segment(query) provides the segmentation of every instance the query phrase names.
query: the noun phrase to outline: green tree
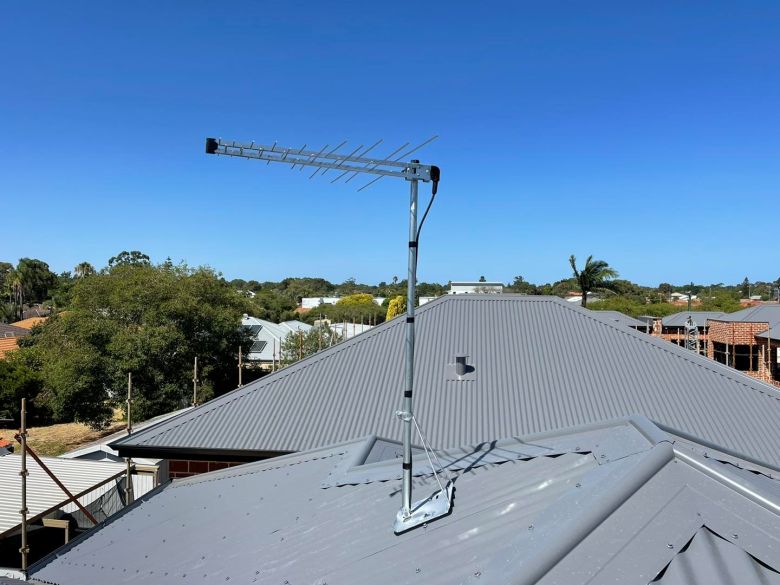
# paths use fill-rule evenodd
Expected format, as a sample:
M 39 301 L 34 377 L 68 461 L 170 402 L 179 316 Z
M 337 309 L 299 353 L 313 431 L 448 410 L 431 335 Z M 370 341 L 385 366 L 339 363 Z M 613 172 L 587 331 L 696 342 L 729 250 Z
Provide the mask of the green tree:
M 341 341 L 341 338 L 327 326 L 321 324 L 313 327 L 306 332 L 302 331 L 288 334 L 281 342 L 281 348 L 282 364 L 286 366 L 316 353 L 324 349 Z
M 750 297 L 750 289 L 751 287 L 749 279 L 745 277 L 741 285 L 740 293 L 741 291 L 742 298 L 746 298 L 746 299 Z
M 111 268 L 115 266 L 128 265 L 136 265 L 147 266 L 151 265 L 149 256 L 139 251 L 122 251 L 116 256 L 111 257 L 108 261 L 108 267 Z
M 42 408 L 37 398 L 42 390 L 42 381 L 40 375 L 18 358 L 15 351 L 13 355 L 7 356 L 6 359 L 0 360 L 0 418 L 6 418 L 13 419 L 15 424 L 19 424 L 19 418 L 21 399 L 27 398 L 28 423 L 38 425 L 50 422 L 49 414 L 46 408 Z
M 52 318 L 26 338 L 20 352 L 31 363 L 40 369 L 44 386 L 43 395 L 55 418 L 60 421 L 78 420 L 99 427 L 110 420 L 112 408 L 122 402 L 128 371 L 133 373 L 135 395 L 134 410 L 140 418 L 146 418 L 187 405 L 191 399 L 192 362 L 198 356 L 203 400 L 234 388 L 237 382 L 236 353 L 240 345 L 249 346 L 248 333 L 239 327 L 242 314 L 248 310 L 247 300 L 210 269 L 181 266 L 120 262 L 100 274 L 77 280 L 73 287 L 71 304 L 65 314 Z
M 47 263 L 37 259 L 24 258 L 20 259 L 14 272 L 17 285 L 21 287 L 21 298 L 23 303 L 40 303 L 47 299 L 49 294 L 49 289 L 53 287 L 57 281 L 57 277 L 49 268 Z
M 612 280 L 618 277 L 618 272 L 609 266 L 608 263 L 602 260 L 593 260 L 592 255 L 588 257 L 583 267 L 580 271 L 576 265 L 576 259 L 574 255 L 570 255 L 569 262 L 574 276 L 582 293 L 582 307 L 587 307 L 587 296 L 589 292 L 601 289 L 611 289 L 614 287 Z

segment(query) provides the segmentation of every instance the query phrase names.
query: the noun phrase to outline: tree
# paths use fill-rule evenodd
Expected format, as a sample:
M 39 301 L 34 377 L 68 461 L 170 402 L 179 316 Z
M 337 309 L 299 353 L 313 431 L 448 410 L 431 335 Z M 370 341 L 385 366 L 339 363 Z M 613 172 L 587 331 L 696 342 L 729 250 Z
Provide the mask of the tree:
M 485 276 L 480 276 L 479 281 L 480 282 L 486 282 L 486 280 Z
M 746 299 L 750 297 L 750 287 L 751 287 L 749 279 L 745 277 L 741 285 L 741 290 L 740 290 L 742 297 L 742 298 L 746 298 Z
M 306 332 L 302 331 L 294 332 L 287 335 L 281 342 L 281 359 L 284 366 L 289 365 L 316 353 L 322 349 L 326 348 L 341 341 L 340 336 L 334 332 L 327 325 L 316 325 Z
M 588 257 L 581 271 L 577 268 L 575 255 L 571 255 L 569 261 L 575 278 L 582 293 L 582 307 L 587 307 L 587 296 L 589 292 L 601 289 L 613 289 L 612 279 L 617 278 L 618 272 L 609 266 L 608 263 L 602 260 L 593 260 L 592 255 Z
M 47 263 L 37 259 L 24 258 L 20 259 L 14 272 L 17 285 L 21 287 L 22 296 L 23 302 L 30 303 L 40 303 L 48 298 L 49 289 L 53 287 L 57 281 L 57 277 L 49 268 Z
M 109 269 L 116 266 L 127 265 L 136 265 L 147 266 L 151 265 L 149 256 L 139 251 L 122 251 L 116 256 L 111 257 L 108 261 L 108 265 Z
M 386 315 L 385 320 L 388 321 L 396 317 L 405 313 L 407 309 L 406 297 L 402 295 L 398 295 L 393 298 L 389 301 Z
M 46 408 L 41 408 L 36 398 L 42 389 L 42 382 L 39 374 L 20 360 L 14 354 L 0 361 L 0 418 L 8 418 L 13 419 L 15 424 L 19 424 L 20 404 L 22 398 L 27 398 L 28 424 L 45 424 L 49 422 L 49 418 Z
M 88 262 L 85 261 L 78 264 L 74 269 L 74 273 L 77 278 L 83 278 L 92 275 L 96 273 L 94 266 Z
M 251 343 L 247 332 L 240 327 L 241 316 L 249 307 L 246 299 L 210 269 L 164 264 L 157 266 L 141 263 L 118 263 L 109 271 L 75 281 L 72 291 L 72 300 L 67 312 L 52 318 L 24 339 L 19 351 L 29 364 L 40 369 L 43 385 L 42 397 L 56 419 L 63 422 L 75 420 L 99 427 L 110 421 L 113 407 L 122 404 L 128 371 L 133 373 L 134 411 L 140 418 L 147 418 L 190 404 L 193 360 L 198 357 L 202 384 L 200 398 L 205 399 L 235 388 L 237 382 L 236 355 L 239 346 L 248 347 Z

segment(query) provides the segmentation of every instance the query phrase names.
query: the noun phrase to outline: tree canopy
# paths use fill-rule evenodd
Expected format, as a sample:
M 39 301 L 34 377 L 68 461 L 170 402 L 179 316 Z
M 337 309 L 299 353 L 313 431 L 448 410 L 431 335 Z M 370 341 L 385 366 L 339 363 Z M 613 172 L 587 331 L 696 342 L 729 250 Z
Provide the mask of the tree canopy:
M 43 383 L 43 401 L 59 421 L 78 420 L 98 427 L 110 421 L 113 407 L 122 403 L 128 371 L 133 373 L 134 409 L 139 417 L 146 418 L 187 405 L 190 399 L 193 361 L 198 356 L 203 400 L 234 388 L 237 381 L 237 347 L 250 345 L 247 333 L 239 327 L 241 316 L 248 308 L 246 300 L 210 269 L 165 264 L 157 266 L 140 262 L 119 262 L 102 273 L 78 280 L 73 286 L 71 303 L 66 312 L 52 318 L 23 340 L 22 353 L 28 363 L 40 370 Z
M 587 297 L 590 292 L 601 289 L 614 289 L 614 284 L 613 279 L 617 278 L 618 272 L 609 266 L 608 263 L 602 260 L 594 260 L 592 255 L 587 258 L 584 266 L 580 269 L 577 268 L 575 255 L 570 255 L 569 262 L 574 276 L 582 293 L 582 299 L 581 303 L 583 307 L 587 307 Z

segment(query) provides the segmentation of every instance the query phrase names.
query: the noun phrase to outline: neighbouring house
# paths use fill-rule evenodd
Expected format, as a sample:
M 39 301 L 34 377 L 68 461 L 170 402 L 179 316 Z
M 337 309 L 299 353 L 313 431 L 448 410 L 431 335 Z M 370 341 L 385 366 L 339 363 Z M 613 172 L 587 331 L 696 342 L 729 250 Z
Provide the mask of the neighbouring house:
M 716 361 L 739 370 L 752 377 L 780 387 L 780 325 L 780 305 L 775 303 L 764 303 L 713 319 L 708 320 L 709 328 L 709 339 L 708 356 Z
M 315 309 L 321 305 L 335 305 L 342 298 L 337 296 L 332 297 L 305 297 L 301 298 L 301 303 L 299 307 L 300 309 L 309 310 Z M 373 297 L 374 303 L 381 306 L 385 300 L 385 297 Z
M 660 321 L 660 329 L 658 334 L 661 338 L 686 348 L 686 340 L 691 339 L 697 347 L 696 351 L 705 355 L 708 351 L 708 319 L 719 319 L 726 315 L 722 312 L 710 311 L 684 311 L 663 317 Z
M 641 414 L 676 433 L 721 446 L 723 450 L 780 467 L 780 390 L 741 372 L 556 297 L 513 295 L 463 295 L 446 295 L 421 307 L 416 315 L 415 415 L 432 444 L 438 448 L 481 443 L 495 438 L 554 431 L 568 426 L 597 423 L 612 418 Z M 405 321 L 397 318 L 170 419 L 110 443 L 120 456 L 168 458 L 202 469 L 213 463 L 253 461 L 338 443 L 373 433 L 391 440 L 400 440 L 402 425 L 393 414 L 402 404 Z M 468 373 L 459 377 L 455 372 L 455 355 L 466 355 Z
M 486 442 L 438 452 L 438 459 L 455 487 L 455 501 L 449 515 L 396 536 L 392 523 L 401 504 L 400 467 L 396 444 L 374 436 L 172 482 L 30 568 L 32 582 L 62 585 L 101 585 L 118 582 L 168 583 L 218 583 L 380 585 L 449 584 L 586 585 L 613 583 L 625 585 L 778 585 L 780 578 L 780 486 L 776 470 L 659 427 L 641 416 L 514 438 L 491 437 Z M 424 453 L 413 458 L 414 498 L 428 498 L 440 488 Z M 539 402 L 506 404 L 519 417 L 542 406 Z M 750 428 L 749 412 L 739 411 L 740 424 L 732 429 L 736 435 Z M 679 414 L 702 407 L 693 400 L 674 402 Z M 557 406 L 562 413 L 574 414 L 564 401 Z
M 450 287 L 449 294 L 453 295 L 470 294 L 498 294 L 503 292 L 503 283 L 499 282 L 473 281 L 450 281 Z
M 169 479 L 168 460 L 163 458 L 141 458 L 133 458 L 135 472 L 132 476 L 133 484 L 133 492 L 136 498 L 142 496 Z M 116 451 L 108 445 L 112 442 L 128 435 L 127 430 L 122 430 L 63 454 L 58 457 L 70 459 L 113 462 L 117 463 L 126 461 Z M 169 419 L 188 411 L 191 407 L 182 409 L 167 413 L 133 425 L 132 432 L 139 432 L 151 426 Z
M 30 333 L 29 328 L 21 327 L 17 325 L 12 325 L 0 323 L 0 359 L 2 359 L 10 352 L 14 350 L 18 347 L 18 340 Z
M 25 329 L 29 331 L 35 326 L 44 322 L 49 318 L 46 316 L 31 316 L 19 321 L 15 322 L 10 325 L 17 327 Z
M 344 323 L 334 322 L 329 326 L 332 331 L 339 336 L 340 341 L 344 341 L 350 339 L 358 335 L 373 329 L 374 326 L 368 324 L 343 322 Z
M 275 365 L 279 364 L 282 358 L 282 342 L 291 334 L 304 333 L 311 329 L 311 326 L 300 321 L 288 321 L 276 324 L 269 321 L 249 316 L 245 314 L 242 319 L 242 327 L 248 329 L 253 339 L 252 345 L 246 355 L 247 365 L 264 369 L 274 369 Z

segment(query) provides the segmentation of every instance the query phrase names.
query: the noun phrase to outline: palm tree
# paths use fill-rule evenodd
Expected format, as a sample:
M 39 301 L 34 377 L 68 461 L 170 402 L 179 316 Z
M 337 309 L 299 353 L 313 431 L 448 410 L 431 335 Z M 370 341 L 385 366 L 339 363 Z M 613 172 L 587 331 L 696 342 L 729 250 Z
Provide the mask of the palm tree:
M 614 286 L 611 280 L 618 276 L 618 272 L 609 266 L 608 263 L 602 260 L 594 260 L 592 255 L 588 257 L 581 271 L 577 269 L 575 256 L 571 254 L 569 261 L 575 277 L 582 292 L 582 307 L 586 307 L 587 303 L 587 296 L 590 291 L 601 289 L 610 289 Z
M 90 275 L 95 274 L 95 267 L 88 262 L 80 262 L 74 269 L 75 274 L 77 278 L 83 278 Z

